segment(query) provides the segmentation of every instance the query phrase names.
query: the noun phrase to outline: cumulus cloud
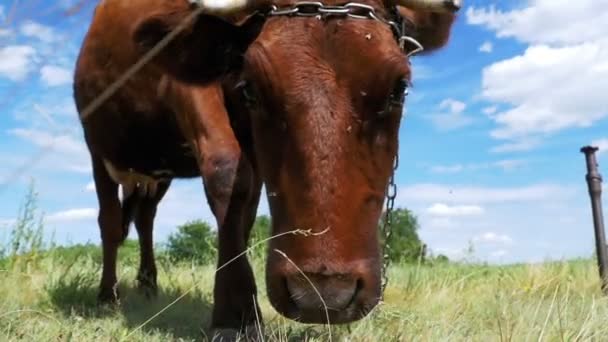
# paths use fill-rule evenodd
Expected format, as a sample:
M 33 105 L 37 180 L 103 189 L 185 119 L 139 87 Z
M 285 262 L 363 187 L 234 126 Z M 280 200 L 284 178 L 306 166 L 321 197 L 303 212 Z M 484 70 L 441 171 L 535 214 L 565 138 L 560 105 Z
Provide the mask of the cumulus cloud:
M 1 219 L 0 217 L 0 227 L 4 228 L 5 227 L 13 226 L 16 221 L 15 219 Z
M 608 20 L 608 5 L 606 1 L 588 0 L 569 1 L 565 0 L 529 0 L 527 7 L 506 11 L 498 10 L 493 6 L 478 8 L 474 6 L 469 7 L 466 13 L 468 24 L 479 25 L 496 32 L 498 38 L 514 38 L 522 42 L 533 44 L 549 43 L 554 44 L 576 44 L 605 37 L 607 28 L 605 24 Z
M 464 165 L 460 164 L 455 164 L 453 165 L 440 165 L 432 166 L 431 168 L 431 172 L 444 174 L 457 173 L 464 171 L 466 167 Z
M 494 169 L 500 169 L 504 171 L 511 171 L 515 169 L 519 168 L 526 164 L 526 161 L 519 159 L 506 159 L 493 162 L 479 163 L 462 164 L 446 165 L 440 165 L 432 166 L 430 170 L 434 173 L 445 174 L 451 174 L 458 173 L 466 171 L 474 171 Z
M 46 221 L 50 223 L 58 223 L 88 220 L 96 218 L 98 214 L 98 210 L 93 208 L 80 208 L 76 209 L 71 209 L 54 213 L 46 216 Z
M 49 65 L 46 65 L 41 68 L 40 72 L 42 81 L 48 86 L 59 86 L 69 84 L 72 82 L 72 74 L 71 70 L 62 67 Z
M 455 217 L 470 216 L 478 216 L 483 214 L 484 210 L 482 207 L 474 205 L 459 205 L 451 206 L 441 203 L 436 203 L 427 209 L 428 213 L 433 216 Z
M 505 234 L 500 234 L 493 232 L 486 232 L 473 238 L 473 241 L 481 243 L 505 244 L 509 244 L 513 242 L 513 239 L 509 236 Z
M 514 104 L 512 108 L 494 115 L 494 119 L 499 127 L 491 132 L 492 136 L 499 139 L 509 139 L 556 132 L 570 127 L 586 127 L 608 115 L 608 101 L 604 93 L 608 86 L 608 41 L 603 41 L 565 47 L 553 47 L 542 45 L 529 47 L 522 55 L 496 63 L 484 69 L 482 77 L 482 96 L 491 101 Z
M 600 150 L 598 150 L 597 154 L 604 154 L 607 150 L 608 152 L 608 138 L 601 138 L 603 139 L 598 139 L 593 141 L 590 145 L 598 148 Z
M 51 43 L 57 39 L 57 35 L 52 28 L 30 20 L 23 23 L 20 27 L 20 31 L 21 35 L 31 38 L 35 38 L 43 42 L 47 43 Z
M 504 111 L 493 113 L 490 117 L 498 126 L 490 133 L 495 139 L 508 140 L 504 144 L 494 148 L 493 152 L 504 152 L 528 150 L 538 147 L 540 139 L 566 129 L 586 127 L 608 116 L 608 100 L 604 93 L 608 86 L 608 27 L 608 1 L 585 0 L 577 1 L 530 0 L 524 7 L 511 10 L 499 10 L 492 6 L 480 7 L 470 6 L 466 13 L 467 23 L 481 26 L 496 33 L 497 38 L 512 38 L 529 45 L 522 54 L 495 63 L 485 68 L 482 75 L 482 97 L 491 102 L 509 105 Z
M 12 36 L 13 34 L 12 30 L 5 28 L 0 28 L 0 38 L 4 38 Z
M 46 131 L 35 129 L 30 129 L 16 128 L 9 130 L 9 134 L 31 143 L 40 148 L 47 149 L 53 153 L 52 163 L 53 168 L 80 173 L 91 173 L 90 159 L 86 145 L 81 141 L 68 134 L 55 134 Z
M 83 143 L 68 135 L 54 135 L 48 132 L 30 129 L 21 129 L 19 128 L 10 130 L 10 133 L 16 136 L 29 141 L 40 147 L 46 147 L 53 146 L 57 151 L 72 153 L 84 153 L 86 148 Z
M 26 45 L 12 45 L 0 48 L 0 77 L 4 77 L 14 81 L 19 81 L 24 79 L 32 69 L 32 60 L 35 56 L 36 52 L 33 47 Z
M 571 197 L 574 190 L 564 186 L 545 184 L 539 184 L 520 187 L 481 187 L 456 185 L 452 186 L 439 184 L 417 184 L 399 188 L 398 202 L 403 203 L 419 202 L 434 203 L 444 203 L 447 201 L 458 203 L 478 203 L 479 205 L 487 203 L 495 204 L 512 202 L 519 203 L 540 201 L 550 199 Z
M 479 51 L 482 52 L 487 53 L 491 53 L 493 50 L 493 46 L 492 42 L 486 41 L 479 47 Z
M 528 151 L 538 147 L 541 143 L 540 139 L 536 138 L 521 138 L 523 139 L 518 139 L 514 141 L 498 145 L 491 148 L 489 152 L 496 153 L 504 153 L 519 152 Z
M 495 113 L 497 112 L 498 108 L 497 106 L 491 106 L 483 109 L 482 111 L 485 115 L 490 117 Z
M 467 106 L 464 102 L 449 98 L 442 101 L 437 108 L 441 112 L 430 116 L 431 120 L 436 128 L 441 131 L 449 131 L 465 127 L 469 125 L 473 122 L 472 118 L 464 114 L 464 112 Z
M 88 192 L 94 192 L 96 191 L 96 187 L 94 182 L 89 182 L 85 187 L 85 191 Z
M 490 253 L 491 256 L 497 258 L 503 257 L 507 255 L 508 253 L 509 252 L 503 249 L 501 249 Z

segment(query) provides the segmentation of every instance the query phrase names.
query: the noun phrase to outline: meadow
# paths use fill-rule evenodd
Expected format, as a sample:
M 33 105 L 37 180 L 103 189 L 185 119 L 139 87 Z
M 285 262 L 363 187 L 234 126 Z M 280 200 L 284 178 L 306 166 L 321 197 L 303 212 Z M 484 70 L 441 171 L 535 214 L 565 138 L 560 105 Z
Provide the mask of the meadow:
M 537 264 L 497 266 L 460 262 L 394 264 L 390 270 L 390 282 L 383 301 L 369 316 L 357 323 L 341 326 L 303 325 L 284 319 L 271 308 L 265 294 L 263 258 L 254 255 L 252 259 L 259 286 L 259 299 L 264 317 L 266 341 L 574 341 L 603 340 L 607 333 L 608 301 L 601 293 L 594 260 L 575 260 Z M 137 291 L 135 281 L 138 262 L 138 244 L 130 239 L 120 251 L 119 278 L 122 299 L 118 306 L 98 306 L 95 301 L 101 266 L 100 247 L 95 244 L 61 247 L 45 243 L 41 237 L 41 225 L 16 224 L 3 250 L 4 257 L 0 260 L 0 341 L 207 341 L 212 299 L 214 265 L 201 265 L 185 262 L 175 263 L 160 251 L 158 259 L 160 295 L 150 301 Z

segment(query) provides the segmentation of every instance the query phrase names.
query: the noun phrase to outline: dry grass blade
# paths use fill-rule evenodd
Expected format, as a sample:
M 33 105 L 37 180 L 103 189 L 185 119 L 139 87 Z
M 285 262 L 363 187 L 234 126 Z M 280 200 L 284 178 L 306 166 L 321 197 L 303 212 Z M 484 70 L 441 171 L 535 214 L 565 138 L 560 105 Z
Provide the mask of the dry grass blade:
M 33 313 L 49 319 L 53 321 L 59 325 L 60 327 L 65 328 L 61 321 L 60 321 L 56 318 L 43 312 L 37 310 L 29 309 L 22 309 L 18 310 L 15 310 L 0 314 L 0 318 L 1 318 L 16 314 Z
M 553 309 L 556 299 L 556 297 L 560 287 L 558 283 L 554 292 L 550 306 L 546 317 L 539 338 L 537 339 L 541 342 L 544 335 L 547 325 L 552 314 Z
M 331 342 L 332 338 L 331 323 L 329 318 L 328 307 L 325 301 L 320 293 L 308 276 L 302 271 L 300 267 L 295 264 L 282 250 L 275 249 L 274 251 L 284 257 L 291 265 L 295 267 L 298 271 L 307 281 L 313 289 L 321 301 L 323 305 L 326 317 L 329 336 L 329 341 Z
M 329 230 L 329 228 L 324 231 L 319 233 L 313 233 L 311 229 L 307 230 L 298 229 L 274 235 L 270 237 L 260 241 L 254 244 L 233 258 L 216 269 L 214 273 L 218 272 L 232 263 L 258 246 L 272 240 L 283 236 L 290 235 L 315 236 L 323 234 Z M 122 340 L 124 340 L 131 336 L 136 332 L 141 329 L 170 308 L 185 297 L 191 292 L 195 289 L 198 284 L 193 284 L 190 288 L 177 298 L 155 314 L 141 324 L 135 328 L 125 336 Z
M 258 309 L 257 311 L 258 305 L 258 304 L 255 296 L 252 296 L 252 299 L 255 306 L 256 323 L 258 331 L 257 330 L 258 335 L 262 340 L 262 342 L 264 342 L 264 337 L 262 329 L 262 322 L 259 316 Z

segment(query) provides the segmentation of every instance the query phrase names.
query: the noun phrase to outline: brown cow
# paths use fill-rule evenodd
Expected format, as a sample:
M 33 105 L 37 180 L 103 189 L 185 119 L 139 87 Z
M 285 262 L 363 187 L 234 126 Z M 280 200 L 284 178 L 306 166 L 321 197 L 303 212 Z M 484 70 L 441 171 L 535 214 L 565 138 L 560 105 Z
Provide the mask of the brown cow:
M 410 79 L 410 66 L 388 20 L 406 19 L 406 29 L 429 53 L 446 45 L 454 18 L 454 14 L 425 11 L 418 6 L 400 7 L 378 0 L 364 0 L 345 9 L 364 18 L 341 15 L 285 16 L 275 9 L 271 14 L 252 0 L 211 0 L 206 14 L 197 16 L 154 58 L 89 115 L 81 117 L 85 137 L 91 156 L 99 206 L 99 223 L 103 245 L 103 271 L 98 299 L 104 302 L 117 300 L 116 256 L 118 247 L 127 236 L 129 223 L 133 220 L 140 238 L 141 260 L 138 278 L 141 287 L 152 295 L 156 289 L 156 271 L 153 252 L 152 231 L 156 208 L 174 178 L 202 177 L 205 191 L 219 230 L 219 267 L 245 250 L 260 196 L 262 184 L 266 185 L 274 235 L 301 228 L 326 233 L 312 236 L 286 235 L 271 241 L 267 265 L 267 290 L 271 303 L 282 315 L 305 323 L 326 323 L 325 304 L 330 323 L 348 323 L 364 317 L 380 300 L 380 256 L 376 229 L 397 146 L 403 88 Z M 197 8 L 185 0 L 106 0 L 99 3 L 78 59 L 74 85 L 75 101 L 81 115 L 90 103 Z M 243 256 L 216 273 L 212 327 L 223 333 L 242 331 L 256 322 L 256 287 L 249 262 Z M 301 12 L 320 12 L 315 4 L 301 7 Z M 279 0 L 280 8 L 295 4 L 290 0 Z M 324 5 L 345 5 L 337 0 L 329 0 Z M 315 286 L 316 292 L 302 276 L 300 269 Z

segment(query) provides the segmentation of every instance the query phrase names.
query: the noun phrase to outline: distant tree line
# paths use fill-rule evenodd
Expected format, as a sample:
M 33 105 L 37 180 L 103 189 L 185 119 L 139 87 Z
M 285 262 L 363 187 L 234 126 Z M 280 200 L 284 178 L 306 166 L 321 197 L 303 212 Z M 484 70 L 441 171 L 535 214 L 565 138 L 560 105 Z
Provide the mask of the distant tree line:
M 217 233 L 208 223 L 201 220 L 193 220 L 177 227 L 177 231 L 169 236 L 166 248 L 170 257 L 177 261 L 185 260 L 203 263 L 215 262 L 217 250 Z M 448 262 L 447 257 L 442 255 L 434 257 L 427 252 L 426 246 L 420 239 L 418 234 L 419 224 L 415 215 L 410 210 L 401 208 L 393 211 L 392 215 L 393 221 L 391 236 L 387 252 L 392 262 L 425 262 L 431 260 L 437 262 Z M 256 218 L 249 240 L 249 246 L 256 246 L 249 252 L 258 258 L 266 255 L 266 243 L 259 243 L 271 236 L 271 218 L 264 215 Z M 384 245 L 384 236 L 379 233 L 380 243 Z
M 44 241 L 43 234 L 43 217 L 36 217 L 36 209 L 37 195 L 32 184 L 20 209 L 16 222 L 10 227 L 7 241 L 0 241 L 0 267 L 17 255 L 27 256 L 28 260 L 38 259 L 42 254 L 53 253 L 58 257 L 70 260 L 83 256 L 89 257 L 96 261 L 101 262 L 102 257 L 99 245 L 94 243 L 80 244 L 67 247 L 57 245 L 52 241 Z M 202 220 L 194 220 L 178 226 L 176 232 L 169 236 L 167 242 L 156 245 L 156 254 L 158 258 L 167 258 L 174 261 L 196 262 L 202 264 L 215 263 L 218 249 L 217 233 L 210 224 Z M 418 236 L 419 226 L 417 218 L 409 209 L 399 208 L 392 212 L 392 232 L 388 250 L 389 259 L 394 262 L 445 262 L 449 260 L 443 255 L 436 256 L 429 255 L 425 245 Z M 255 246 L 250 249 L 249 254 L 256 258 L 262 258 L 266 255 L 267 243 L 262 242 L 271 237 L 271 218 L 264 215 L 256 218 L 250 234 L 249 246 Z M 132 238 L 125 241 L 119 250 L 119 254 L 122 260 L 137 262 L 139 257 L 139 246 L 137 240 Z M 378 225 L 380 242 L 384 246 L 384 237 L 380 230 L 382 222 Z

